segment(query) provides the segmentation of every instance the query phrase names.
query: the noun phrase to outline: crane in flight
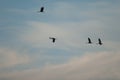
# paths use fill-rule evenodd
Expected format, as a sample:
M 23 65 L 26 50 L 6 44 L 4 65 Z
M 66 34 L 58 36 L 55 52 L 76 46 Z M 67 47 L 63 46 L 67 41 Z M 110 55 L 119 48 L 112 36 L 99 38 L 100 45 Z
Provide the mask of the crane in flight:
M 96 44 L 102 45 L 103 44 L 100 38 L 98 38 L 98 43 Z
M 49 39 L 52 39 L 52 42 L 55 43 L 56 38 L 52 37 L 49 37 Z
M 40 11 L 37 12 L 44 12 L 44 7 L 42 7 L 41 6 Z
M 90 38 L 88 36 L 88 44 L 92 44 L 92 42 Z

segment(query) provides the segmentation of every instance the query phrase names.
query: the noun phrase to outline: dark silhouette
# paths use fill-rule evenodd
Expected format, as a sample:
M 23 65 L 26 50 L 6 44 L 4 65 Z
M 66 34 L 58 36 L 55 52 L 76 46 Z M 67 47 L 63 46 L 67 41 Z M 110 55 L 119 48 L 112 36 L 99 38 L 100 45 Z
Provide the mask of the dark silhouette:
M 56 38 L 52 37 L 49 37 L 49 39 L 52 39 L 52 42 L 55 43 Z
M 88 36 L 88 44 L 92 44 L 91 40 Z
M 103 44 L 100 38 L 98 38 L 98 44 L 101 45 Z
M 40 11 L 37 12 L 44 12 L 44 7 L 42 7 L 41 6 Z

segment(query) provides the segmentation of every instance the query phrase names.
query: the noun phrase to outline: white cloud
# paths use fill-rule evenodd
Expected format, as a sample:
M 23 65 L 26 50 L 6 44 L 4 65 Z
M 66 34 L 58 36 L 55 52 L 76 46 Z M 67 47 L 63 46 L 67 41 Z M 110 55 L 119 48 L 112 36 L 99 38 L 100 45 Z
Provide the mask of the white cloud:
M 30 60 L 28 56 L 29 55 L 21 54 L 23 55 L 20 54 L 16 51 L 10 49 L 2 48 L 0 50 L 0 68 L 11 67 L 12 67 L 19 64 L 25 64 L 29 62 L 30 62 Z
M 66 25 L 62 24 L 64 25 L 46 23 L 36 22 L 28 22 L 29 29 L 25 33 L 21 35 L 20 40 L 23 40 L 23 42 L 31 44 L 37 46 L 48 47 L 49 44 L 50 46 L 51 40 L 49 40 L 49 37 L 55 37 L 57 38 L 56 43 L 56 45 L 58 45 L 57 43 L 62 46 L 62 45 L 66 45 L 70 44 L 68 42 L 72 40 L 74 36 L 74 34 L 77 34 L 73 32 L 76 32 L 72 29 L 74 28 L 70 28 L 68 30 L 68 27 L 64 27 L 69 25 Z M 71 27 L 70 25 L 69 27 Z
M 74 80 L 72 79 L 78 80 L 82 79 L 83 80 L 109 80 L 111 79 L 118 80 L 120 79 L 119 75 L 120 77 L 120 71 L 119 67 L 120 67 L 119 61 L 120 63 L 120 59 L 119 55 L 120 56 L 119 52 L 99 52 L 97 53 L 88 53 L 81 57 L 77 57 L 72 59 L 68 62 L 64 64 L 53 65 L 51 64 L 52 65 L 47 65 L 43 68 L 39 69 L 34 69 L 18 72 L 14 72 L 10 74 L 11 73 L 3 74 L 0 76 L 3 78 L 8 78 L 10 80 L 10 79 L 15 80 L 15 79 L 19 80 L 23 79 L 21 80 L 29 80 L 27 79 L 34 80 L 60 80 L 58 79 L 67 80 Z

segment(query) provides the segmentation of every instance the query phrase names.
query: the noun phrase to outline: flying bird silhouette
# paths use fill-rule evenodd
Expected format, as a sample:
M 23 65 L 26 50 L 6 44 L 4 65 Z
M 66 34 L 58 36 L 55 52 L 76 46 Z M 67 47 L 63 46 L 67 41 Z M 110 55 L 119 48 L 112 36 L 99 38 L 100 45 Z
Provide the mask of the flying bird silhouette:
M 92 44 L 92 42 L 90 38 L 88 36 L 88 44 Z
M 98 43 L 96 44 L 102 45 L 103 44 L 100 38 L 98 38 Z
M 44 7 L 42 7 L 41 6 L 40 11 L 37 12 L 44 12 Z
M 56 38 L 52 37 L 49 37 L 49 39 L 52 39 L 52 42 L 55 43 Z

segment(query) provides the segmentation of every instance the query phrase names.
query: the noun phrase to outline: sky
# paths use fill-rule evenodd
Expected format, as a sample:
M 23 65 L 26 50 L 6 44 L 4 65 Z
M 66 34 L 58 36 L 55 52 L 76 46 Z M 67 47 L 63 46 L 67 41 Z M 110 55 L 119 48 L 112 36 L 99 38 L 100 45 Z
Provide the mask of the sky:
M 119 38 L 120 30 L 120 1 L 118 0 L 0 0 L 0 80 L 74 80 L 120 80 L 120 36 Z M 43 13 L 37 13 L 43 5 L 45 9 Z M 56 41 L 54 44 L 48 37 L 56 37 Z M 97 45 L 99 37 L 102 41 L 103 45 Z M 88 36 L 93 43 L 91 44 L 87 44 L 88 40 Z

